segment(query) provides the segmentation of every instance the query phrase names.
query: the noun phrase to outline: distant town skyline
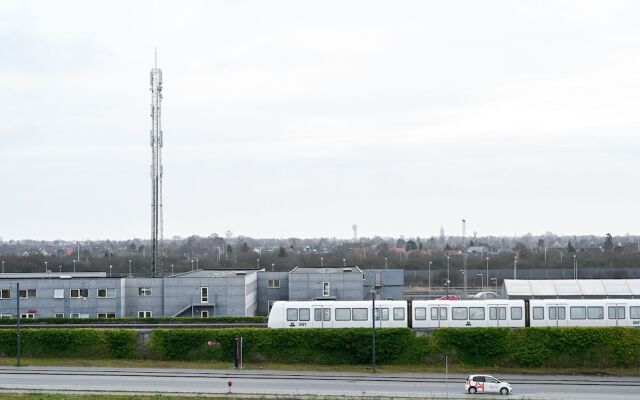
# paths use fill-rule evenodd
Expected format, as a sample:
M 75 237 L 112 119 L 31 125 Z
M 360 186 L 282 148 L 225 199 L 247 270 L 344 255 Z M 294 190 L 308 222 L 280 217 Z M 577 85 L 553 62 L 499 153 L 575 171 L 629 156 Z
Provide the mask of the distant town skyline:
M 149 70 L 154 66 L 154 47 L 158 46 L 158 65 L 164 72 L 163 128 L 164 134 L 164 237 L 232 233 L 254 237 L 353 237 L 352 225 L 358 224 L 358 236 L 438 237 L 441 226 L 448 235 L 461 236 L 461 219 L 467 219 L 467 236 L 519 236 L 550 231 L 560 235 L 637 234 L 640 218 L 637 212 L 640 110 L 640 6 L 637 2 L 559 1 L 544 6 L 506 1 L 468 2 L 409 1 L 402 4 L 370 1 L 303 3 L 293 1 L 225 3 L 192 1 L 175 5 L 168 1 L 90 3 L 86 2 L 4 1 L 0 27 L 0 107 L 4 110 L 0 133 L 0 236 L 4 239 L 64 240 L 150 238 Z

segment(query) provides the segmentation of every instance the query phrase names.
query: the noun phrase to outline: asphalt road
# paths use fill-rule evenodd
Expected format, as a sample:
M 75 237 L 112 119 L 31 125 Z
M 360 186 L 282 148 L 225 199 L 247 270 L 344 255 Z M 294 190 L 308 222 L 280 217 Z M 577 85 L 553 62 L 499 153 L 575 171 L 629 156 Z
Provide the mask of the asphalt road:
M 494 396 L 482 395 L 471 396 L 464 392 L 464 382 L 466 377 L 458 374 L 449 376 L 448 386 L 443 374 L 377 374 L 292 372 L 252 370 L 242 372 L 234 370 L 139 369 L 129 368 L 41 367 L 0 367 L 0 388 L 6 391 L 35 390 L 50 392 L 78 391 L 87 392 L 114 392 L 184 394 L 212 394 L 217 393 L 313 396 L 336 396 L 359 397 L 363 396 L 431 398 L 473 398 L 487 399 Z M 640 379 L 603 376 L 550 376 L 498 375 L 497 377 L 511 383 L 515 390 L 510 399 L 577 399 L 581 400 L 596 399 L 640 399 Z M 488 371 L 471 371 L 475 373 L 484 373 Z M 228 387 L 229 380 L 233 386 Z

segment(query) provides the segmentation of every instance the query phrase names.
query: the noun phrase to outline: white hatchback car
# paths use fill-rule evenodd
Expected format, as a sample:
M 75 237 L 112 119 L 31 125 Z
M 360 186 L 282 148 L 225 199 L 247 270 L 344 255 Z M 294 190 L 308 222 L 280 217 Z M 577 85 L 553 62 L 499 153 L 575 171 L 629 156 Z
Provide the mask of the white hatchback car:
M 490 375 L 470 375 L 467 379 L 465 386 L 465 390 L 470 394 L 481 393 L 499 393 L 503 395 L 512 394 L 512 386 L 507 382 L 501 381 Z

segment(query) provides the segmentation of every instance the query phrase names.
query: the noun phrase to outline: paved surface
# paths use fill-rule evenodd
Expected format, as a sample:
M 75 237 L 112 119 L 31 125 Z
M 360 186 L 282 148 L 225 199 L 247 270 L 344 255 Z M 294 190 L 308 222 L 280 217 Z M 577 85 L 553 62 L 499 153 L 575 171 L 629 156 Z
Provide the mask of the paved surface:
M 253 394 L 311 396 L 336 396 L 359 397 L 364 396 L 430 398 L 447 398 L 474 398 L 487 399 L 493 397 L 488 395 L 469 395 L 463 392 L 466 375 L 450 375 L 448 387 L 443 374 L 376 374 L 291 372 L 275 371 L 260 371 L 164 369 L 53 367 L 0 367 L 0 388 L 9 391 L 21 390 L 55 392 L 73 391 L 92 392 L 113 392 L 185 394 L 204 394 L 229 393 L 228 380 L 232 382 L 231 393 L 242 395 Z M 497 377 L 511 383 L 515 391 L 509 398 L 514 399 L 564 399 L 568 400 L 607 399 L 640 399 L 640 379 L 596 376 L 548 376 L 498 375 Z M 472 371 L 477 374 L 487 371 Z

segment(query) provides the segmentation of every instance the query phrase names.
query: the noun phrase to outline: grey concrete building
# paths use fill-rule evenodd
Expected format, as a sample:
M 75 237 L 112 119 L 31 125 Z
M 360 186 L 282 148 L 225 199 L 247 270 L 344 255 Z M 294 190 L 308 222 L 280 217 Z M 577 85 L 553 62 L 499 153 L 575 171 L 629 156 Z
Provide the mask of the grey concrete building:
M 45 317 L 66 317 L 93 318 L 183 316 L 210 317 L 217 316 L 254 316 L 257 308 L 257 271 L 217 271 L 199 270 L 188 273 L 164 277 L 150 278 L 136 278 L 132 277 L 108 278 L 103 274 L 0 274 L 0 317 L 15 317 L 17 311 L 16 296 L 17 282 L 20 286 L 20 314 L 26 318 Z
M 363 300 L 363 286 L 364 274 L 358 267 L 352 266 L 347 267 L 331 268 L 301 268 L 297 267 L 289 272 L 289 300 L 312 300 L 316 299 L 337 300 Z
M 370 269 L 364 270 L 363 293 L 364 299 L 371 299 L 370 289 L 374 286 L 378 288 L 377 299 L 386 300 L 399 300 L 404 299 L 404 270 L 398 269 Z
M 268 315 L 271 305 L 274 302 L 280 300 L 289 300 L 289 272 L 276 272 L 258 271 L 258 298 L 256 315 Z

